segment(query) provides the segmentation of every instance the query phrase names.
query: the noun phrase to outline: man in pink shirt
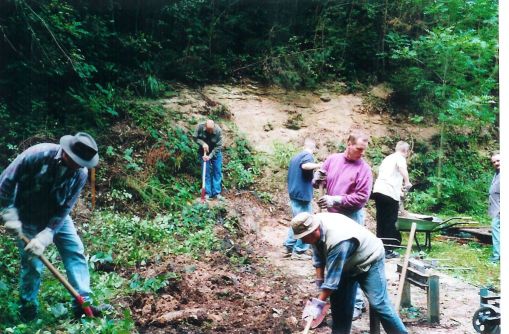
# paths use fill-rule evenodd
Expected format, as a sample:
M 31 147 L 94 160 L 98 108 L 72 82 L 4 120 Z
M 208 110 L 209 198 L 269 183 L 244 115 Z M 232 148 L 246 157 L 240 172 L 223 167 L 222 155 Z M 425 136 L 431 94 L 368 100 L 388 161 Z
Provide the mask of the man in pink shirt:
M 368 146 L 369 137 L 365 134 L 360 132 L 354 132 L 348 136 L 346 150 L 342 153 L 333 154 L 328 157 L 323 164 L 321 169 L 315 173 L 313 184 L 315 188 L 321 183 L 324 183 L 327 195 L 322 196 L 318 201 L 318 205 L 329 212 L 340 213 L 352 219 L 361 225 L 364 225 L 364 217 L 363 208 L 368 201 L 371 193 L 373 181 L 371 167 L 362 159 Z M 354 316 L 354 320 L 360 318 L 364 305 L 361 290 L 358 289 L 355 305 Z

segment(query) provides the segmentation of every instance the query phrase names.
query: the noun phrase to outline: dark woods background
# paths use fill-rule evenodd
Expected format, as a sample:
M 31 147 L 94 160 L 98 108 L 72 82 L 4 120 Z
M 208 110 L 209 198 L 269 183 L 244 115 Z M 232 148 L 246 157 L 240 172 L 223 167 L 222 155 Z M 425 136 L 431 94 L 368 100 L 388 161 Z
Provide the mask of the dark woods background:
M 33 136 L 57 138 L 64 133 L 78 128 L 96 132 L 126 117 L 130 101 L 137 98 L 154 98 L 168 94 L 175 81 L 197 86 L 210 83 L 254 80 L 264 84 L 275 84 L 290 89 L 312 89 L 326 82 L 339 81 L 346 83 L 346 92 L 365 92 L 370 84 L 386 81 L 394 90 L 386 111 L 407 116 L 415 123 L 434 122 L 442 129 L 430 147 L 416 144 L 423 156 L 415 162 L 427 185 L 439 185 L 427 200 L 443 196 L 445 182 L 453 182 L 455 186 L 469 182 L 480 182 L 451 196 L 467 195 L 467 202 L 483 196 L 485 177 L 477 181 L 479 172 L 487 170 L 486 149 L 496 148 L 498 139 L 498 2 L 486 0 L 473 1 L 411 0 L 332 1 L 318 0 L 270 1 L 194 0 L 171 1 L 113 0 L 75 1 L 53 0 L 1 0 L 0 5 L 0 134 L 0 160 L 3 166 L 19 149 L 20 143 Z

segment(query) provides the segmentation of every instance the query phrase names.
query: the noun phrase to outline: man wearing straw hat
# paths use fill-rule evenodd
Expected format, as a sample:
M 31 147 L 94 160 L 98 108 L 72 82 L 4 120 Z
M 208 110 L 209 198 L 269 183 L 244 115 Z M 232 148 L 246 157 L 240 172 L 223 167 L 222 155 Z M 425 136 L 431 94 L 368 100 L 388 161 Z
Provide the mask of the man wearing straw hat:
M 43 264 L 39 258 L 50 244 L 55 243 L 63 262 L 70 283 L 86 301 L 90 301 L 90 277 L 82 243 L 70 215 L 87 180 L 87 168 L 94 168 L 99 160 L 97 143 L 89 134 L 79 132 L 75 135 L 65 135 L 60 140 L 60 144 L 46 143 L 34 145 L 23 152 L 0 174 L 0 208 L 6 230 L 20 236 L 24 235 L 32 240 L 25 246 L 20 239 L 19 246 L 21 261 L 20 284 L 20 316 L 23 321 L 29 321 L 37 318 L 38 306 L 37 296 L 41 281 Z M 100 311 L 112 307 L 106 304 L 99 307 L 91 307 L 96 316 Z M 75 311 L 76 315 L 81 317 L 82 308 L 76 306 Z

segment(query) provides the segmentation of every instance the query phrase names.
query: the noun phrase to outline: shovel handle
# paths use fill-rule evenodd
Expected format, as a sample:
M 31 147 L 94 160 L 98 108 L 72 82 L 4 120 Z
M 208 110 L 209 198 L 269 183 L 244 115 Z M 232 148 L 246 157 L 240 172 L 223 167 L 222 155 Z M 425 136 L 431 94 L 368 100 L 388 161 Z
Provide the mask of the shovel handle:
M 83 298 L 72 286 L 58 270 L 57 268 L 52 265 L 47 258 L 40 254 L 39 258 L 53 275 L 58 279 L 71 294 L 75 299 L 78 304 L 83 308 L 85 314 L 89 317 L 93 317 L 93 312 L 89 306 L 83 306 L 85 302 Z M 27 245 L 30 241 L 25 235 L 21 234 L 20 237 Z
M 202 181 L 201 198 L 201 202 L 204 203 L 205 201 L 205 197 L 206 189 L 205 191 L 206 186 L 205 182 L 206 178 L 206 166 L 207 162 L 203 160 L 202 163 L 203 163 L 202 168 Z M 205 152 L 203 156 L 205 158 L 207 155 Z
M 324 195 L 324 187 L 323 183 L 320 183 L 319 188 L 319 198 L 323 197 Z M 320 206 L 319 211 L 320 212 L 322 212 L 322 208 Z
M 305 329 L 304 328 L 303 334 L 307 334 L 308 333 L 313 321 L 314 320 L 312 316 L 308 316 L 308 318 Z

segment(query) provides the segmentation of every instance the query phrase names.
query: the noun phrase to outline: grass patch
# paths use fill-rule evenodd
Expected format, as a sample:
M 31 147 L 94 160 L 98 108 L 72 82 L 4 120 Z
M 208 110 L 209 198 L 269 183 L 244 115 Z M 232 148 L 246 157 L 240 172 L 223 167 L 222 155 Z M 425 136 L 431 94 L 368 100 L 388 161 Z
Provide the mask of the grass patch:
M 499 264 L 493 264 L 488 260 L 491 255 L 491 246 L 484 245 L 474 242 L 462 244 L 449 240 L 445 241 L 434 239 L 432 233 L 432 246 L 429 252 L 422 251 L 418 254 L 412 254 L 422 256 L 424 260 L 429 259 L 437 259 L 438 263 L 439 271 L 467 282 L 475 286 L 482 287 L 488 287 L 500 291 L 500 268 Z M 408 233 L 403 233 L 403 244 L 407 244 L 408 238 Z M 419 240 L 422 241 L 421 245 L 425 242 L 421 232 Z M 440 269 L 440 267 L 446 267 L 449 269 Z M 400 252 L 404 255 L 404 250 Z M 416 250 L 414 246 L 413 250 Z

